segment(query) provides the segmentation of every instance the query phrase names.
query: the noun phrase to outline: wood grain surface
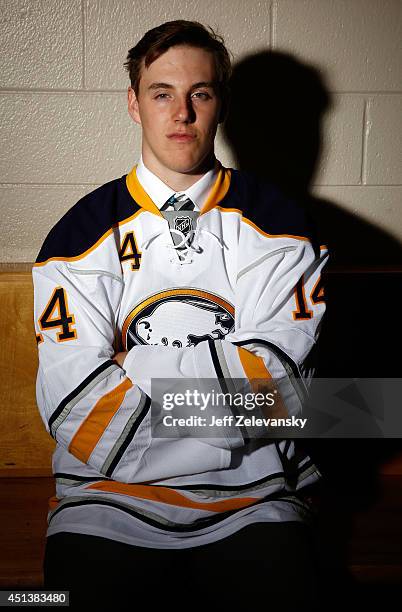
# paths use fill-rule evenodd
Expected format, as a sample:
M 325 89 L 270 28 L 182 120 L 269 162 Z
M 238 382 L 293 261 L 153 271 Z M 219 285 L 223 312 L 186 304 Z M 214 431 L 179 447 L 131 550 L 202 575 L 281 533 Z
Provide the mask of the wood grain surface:
M 47 432 L 38 412 L 35 395 L 35 384 L 38 361 L 33 319 L 33 290 L 30 272 L 0 272 L 0 370 L 1 374 L 0 395 L 0 476 L 42 476 L 51 475 L 51 455 L 55 444 Z

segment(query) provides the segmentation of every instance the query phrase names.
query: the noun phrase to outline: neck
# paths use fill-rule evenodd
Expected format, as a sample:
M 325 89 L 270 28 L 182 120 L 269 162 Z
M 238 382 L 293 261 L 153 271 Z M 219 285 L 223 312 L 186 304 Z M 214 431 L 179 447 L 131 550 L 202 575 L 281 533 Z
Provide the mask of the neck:
M 190 187 L 200 179 L 205 174 L 214 167 L 215 161 L 215 156 L 213 151 L 202 161 L 200 165 L 188 173 L 184 173 L 167 168 L 158 162 L 154 157 L 148 156 L 143 150 L 142 155 L 144 165 L 168 186 L 176 192 L 184 191 Z

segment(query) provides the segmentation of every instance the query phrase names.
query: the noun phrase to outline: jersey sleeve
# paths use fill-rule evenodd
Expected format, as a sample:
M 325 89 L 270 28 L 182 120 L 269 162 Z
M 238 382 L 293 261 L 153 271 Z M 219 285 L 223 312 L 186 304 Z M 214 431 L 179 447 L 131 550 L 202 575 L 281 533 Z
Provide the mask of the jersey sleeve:
M 87 257 L 69 261 L 56 258 L 36 264 L 33 269 L 35 329 L 38 343 L 39 363 L 36 388 L 39 411 L 47 431 L 67 452 L 102 476 L 125 482 L 140 482 L 208 471 L 224 467 L 229 461 L 229 451 L 217 448 L 211 454 L 203 441 L 183 439 L 173 441 L 154 437 L 152 433 L 151 400 L 144 390 L 127 377 L 125 371 L 113 361 L 116 323 L 123 287 L 120 262 L 112 247 L 107 255 L 107 246 L 102 243 L 106 253 L 98 257 L 96 250 Z M 114 241 L 112 234 L 103 242 Z
M 243 221 L 240 229 L 235 308 L 235 329 L 222 340 L 209 340 L 187 348 L 143 346 L 132 347 L 123 363 L 129 378 L 138 382 L 148 395 L 153 395 L 152 381 L 159 378 L 217 380 L 223 393 L 236 389 L 238 381 L 248 381 L 251 390 L 259 390 L 264 380 L 268 389 L 279 392 L 275 415 L 284 417 L 301 415 L 311 373 L 306 366 L 306 360 L 318 337 L 325 306 L 321 277 L 321 273 L 329 255 L 325 246 L 318 255 L 310 240 L 297 236 L 272 237 Z M 257 418 L 256 425 L 234 428 L 229 437 L 232 449 L 244 445 L 250 438 L 267 437 L 267 427 Z M 230 409 L 236 419 L 238 413 L 250 414 L 240 405 Z M 261 417 L 259 409 L 256 416 Z

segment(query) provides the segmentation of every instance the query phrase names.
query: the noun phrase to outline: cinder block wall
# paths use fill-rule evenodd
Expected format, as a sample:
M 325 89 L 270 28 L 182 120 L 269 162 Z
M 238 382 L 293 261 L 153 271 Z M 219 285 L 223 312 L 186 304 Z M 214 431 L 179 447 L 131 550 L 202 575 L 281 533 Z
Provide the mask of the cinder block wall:
M 402 91 L 401 76 L 402 4 L 400 0 L 199 0 L 152 0 L 1 0 L 0 107 L 1 132 L 0 151 L 0 187 L 1 209 L 0 262 L 32 262 L 49 229 L 81 196 L 103 183 L 127 172 L 137 161 L 140 150 L 140 132 L 128 116 L 126 109 L 127 75 L 122 66 L 128 49 L 150 28 L 164 21 L 181 18 L 198 20 L 219 30 L 237 61 L 251 52 L 271 49 L 292 52 L 299 60 L 320 70 L 334 102 L 324 121 L 325 145 L 314 181 L 315 193 L 375 224 L 402 241 L 402 195 L 401 142 Z M 220 137 L 216 152 L 224 165 L 234 165 L 230 152 Z

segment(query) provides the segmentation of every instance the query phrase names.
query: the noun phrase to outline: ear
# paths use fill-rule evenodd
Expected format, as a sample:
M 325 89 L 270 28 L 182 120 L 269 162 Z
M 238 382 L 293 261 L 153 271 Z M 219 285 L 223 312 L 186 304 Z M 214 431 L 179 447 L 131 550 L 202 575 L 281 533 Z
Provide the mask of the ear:
M 128 88 L 128 112 L 134 122 L 141 125 L 141 120 L 139 111 L 139 107 L 138 100 L 134 91 L 130 85 Z

